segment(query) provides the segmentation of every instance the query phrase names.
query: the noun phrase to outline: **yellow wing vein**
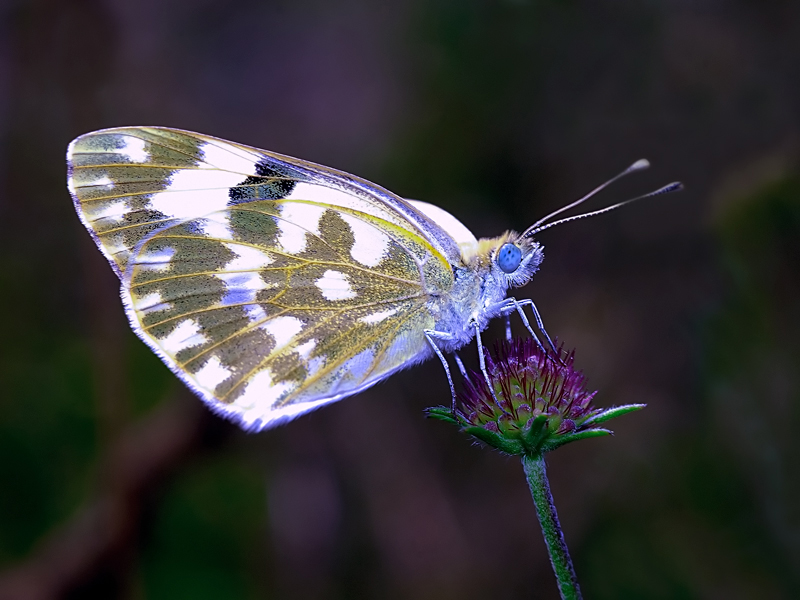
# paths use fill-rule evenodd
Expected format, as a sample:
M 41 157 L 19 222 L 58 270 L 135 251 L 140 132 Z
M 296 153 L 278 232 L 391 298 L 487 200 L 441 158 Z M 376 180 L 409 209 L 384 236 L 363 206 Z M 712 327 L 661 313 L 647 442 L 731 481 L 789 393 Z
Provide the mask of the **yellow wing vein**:
M 164 143 L 164 137 L 160 136 L 162 141 L 158 141 L 137 135 L 133 131 L 123 128 L 113 130 L 96 132 L 93 134 L 89 134 L 90 138 L 98 134 L 109 134 L 124 135 L 158 146 L 185 156 L 193 161 L 197 161 L 198 157 L 191 154 L 182 149 Z M 146 168 L 161 168 L 157 163 L 116 163 L 111 166 L 119 166 L 123 167 L 136 166 L 140 166 Z M 79 151 L 73 151 L 72 156 L 82 155 L 115 154 L 117 153 L 103 150 L 95 152 Z M 75 168 L 90 168 L 95 165 L 74 165 Z M 195 140 L 202 139 L 195 136 L 187 135 L 185 136 Z M 181 169 L 194 167 L 176 167 Z M 158 135 L 157 133 L 149 132 L 153 135 Z M 143 131 L 148 131 L 144 128 Z
M 176 320 L 189 318 L 195 315 L 237 306 L 251 306 L 259 304 L 269 304 L 285 310 L 312 311 L 326 312 L 327 311 L 340 312 L 346 310 L 358 309 L 405 301 L 425 297 L 420 293 L 385 300 L 381 300 L 360 304 L 343 307 L 305 306 L 290 306 L 274 302 L 285 292 L 285 288 L 276 298 L 261 303 L 255 302 L 250 302 L 233 304 L 222 306 L 215 306 L 207 307 L 188 312 L 151 324 L 146 327 L 142 326 L 141 329 L 146 332 L 154 328 L 171 322 Z M 193 295 L 182 296 L 181 299 L 205 295 L 203 294 L 191 294 Z M 263 322 L 265 322 L 273 317 L 271 316 Z
M 133 193 L 112 194 L 83 199 L 79 198 L 81 205 L 99 201 L 138 196 L 146 196 L 152 194 L 188 192 L 210 190 L 253 188 L 263 185 L 263 183 L 227 185 L 213 186 L 205 185 L 195 189 L 188 188 L 174 189 L 159 189 L 145 190 Z M 114 181 L 115 185 L 154 183 L 162 183 L 165 179 L 160 179 L 135 180 L 127 181 Z M 274 177 L 256 176 L 262 178 L 265 182 L 269 182 L 279 180 L 303 182 L 303 180 L 297 178 L 283 177 Z M 202 169 L 182 168 L 179 170 L 218 171 L 239 174 L 245 177 L 257 177 L 236 171 L 217 169 Z M 108 186 L 106 184 L 93 184 L 89 185 L 75 185 L 75 189 L 83 189 Z M 171 167 L 158 167 L 148 166 L 148 168 L 161 168 L 168 169 Z
M 385 325 L 377 327 L 375 332 L 370 335 L 364 336 L 364 340 L 349 352 L 347 356 L 329 364 L 312 376 L 303 380 L 302 384 L 299 388 L 306 388 L 313 383 L 336 368 L 340 367 L 347 360 L 366 348 L 379 337 L 387 327 Z M 270 361 L 274 359 L 275 354 L 271 352 L 268 356 L 261 360 L 257 366 L 252 369 L 233 386 L 220 400 L 224 401 L 231 393 L 243 384 L 247 382 L 253 374 L 265 368 Z M 280 405 L 287 405 L 293 393 L 289 393 Z M 295 393 L 300 389 L 296 389 Z
M 419 281 L 413 281 L 389 275 L 352 264 L 342 262 L 305 260 L 303 265 L 292 266 L 288 267 L 265 267 L 257 269 L 240 270 L 202 271 L 159 278 L 149 280 L 128 286 L 131 290 L 149 285 L 154 283 L 158 283 L 180 279 L 206 275 L 216 275 L 232 273 L 241 273 L 269 271 L 293 271 L 309 265 L 315 265 L 337 267 L 345 267 L 364 272 L 388 280 L 404 284 L 421 287 Z
M 218 347 L 230 341 L 239 336 L 254 330 L 264 324 L 275 318 L 293 310 L 293 308 L 284 307 L 284 310 L 261 320 L 253 323 L 209 347 L 203 349 L 200 353 L 181 364 L 177 365 L 183 369 L 187 365 L 201 358 Z M 309 330 L 301 332 L 305 335 L 311 333 L 330 321 L 337 314 L 333 314 L 314 324 Z M 275 348 L 263 359 L 265 360 L 277 353 Z M 336 312 L 341 313 L 345 309 L 337 309 Z M 280 348 L 281 350 L 287 347 L 288 343 Z M 250 377 L 251 372 L 246 377 Z
M 275 201 L 276 203 L 295 202 L 323 207 L 351 215 L 370 225 L 379 220 L 385 228 L 393 232 L 401 234 L 401 240 L 403 236 L 412 238 L 432 255 L 438 258 L 442 264 L 449 268 L 449 264 L 445 257 L 426 240 L 410 230 L 402 228 L 382 218 L 349 208 L 336 205 L 332 205 L 305 200 L 289 200 L 284 199 Z M 417 265 L 419 272 L 421 281 L 424 282 L 424 274 L 422 268 L 422 264 L 411 253 L 411 257 Z M 388 231 L 382 230 L 390 239 L 402 247 L 405 247 L 398 239 Z
M 312 376 L 304 380 L 301 388 L 294 390 L 288 394 L 281 403 L 281 407 L 290 403 L 292 397 L 302 388 L 306 388 L 318 380 L 343 364 L 349 359 L 368 347 L 377 339 L 383 335 L 384 331 L 391 327 L 388 327 L 399 320 L 396 330 L 413 316 L 409 314 L 402 317 L 387 320 L 386 324 L 376 327 L 374 332 L 370 335 L 364 337 L 363 341 L 350 351 L 348 355 L 326 366 Z M 368 373 L 371 373 L 374 368 L 374 363 L 370 365 Z M 260 368 L 267 361 L 262 361 L 262 365 L 251 371 L 251 373 Z M 241 380 L 231 391 L 245 381 Z M 364 381 L 367 378 L 365 374 Z
M 396 334 L 402 326 L 410 317 L 408 317 L 404 320 L 401 320 L 395 328 L 392 335 L 386 338 L 387 342 L 382 345 L 380 352 L 376 354 L 376 356 L 364 376 L 365 381 L 369 377 L 385 354 L 394 339 Z
M 288 308 L 278 313 L 271 315 L 264 319 L 250 324 L 246 327 L 204 349 L 196 355 L 183 363 L 178 363 L 176 359 L 176 365 L 183 369 L 191 363 L 201 358 L 210 352 L 222 345 L 261 326 L 271 320 L 288 312 Z M 270 354 L 270 355 L 274 353 L 274 349 Z

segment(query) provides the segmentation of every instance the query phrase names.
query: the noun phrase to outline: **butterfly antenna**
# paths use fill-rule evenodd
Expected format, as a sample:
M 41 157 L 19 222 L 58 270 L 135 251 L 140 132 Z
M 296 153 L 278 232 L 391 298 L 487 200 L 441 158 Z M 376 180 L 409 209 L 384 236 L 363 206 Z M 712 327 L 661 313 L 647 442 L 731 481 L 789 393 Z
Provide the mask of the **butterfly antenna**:
M 601 209 L 572 216 L 548 223 L 532 229 L 529 228 L 523 235 L 526 236 L 532 236 L 539 232 L 561 224 L 576 220 L 599 215 L 606 213 L 636 201 L 668 193 L 679 191 L 683 190 L 683 184 L 679 182 L 675 182 L 647 194 L 620 202 Z
M 614 177 L 610 179 L 579 199 L 548 214 L 534 223 L 523 233 L 521 237 L 525 237 L 533 232 L 532 231 L 555 216 L 579 205 L 594 196 L 605 188 L 621 178 L 631 173 L 649 168 L 650 164 L 646 159 L 640 159 L 631 165 L 626 169 Z

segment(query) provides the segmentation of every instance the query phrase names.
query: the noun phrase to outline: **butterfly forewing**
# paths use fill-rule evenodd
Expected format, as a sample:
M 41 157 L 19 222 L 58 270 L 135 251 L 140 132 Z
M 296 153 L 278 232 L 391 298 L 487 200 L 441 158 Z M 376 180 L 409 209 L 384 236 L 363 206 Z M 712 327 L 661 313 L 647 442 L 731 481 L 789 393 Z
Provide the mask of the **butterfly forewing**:
M 263 428 L 367 387 L 396 370 L 423 358 L 428 352 L 422 331 L 434 324 L 426 303 L 430 295 L 446 293 L 453 284 L 448 254 L 452 251 L 434 234 L 438 231 L 398 198 L 357 178 L 322 167 L 188 132 L 151 128 L 103 130 L 77 139 L 70 147 L 70 187 L 80 216 L 122 279 L 122 294 L 134 329 L 163 360 L 216 410 L 231 415 L 247 427 Z

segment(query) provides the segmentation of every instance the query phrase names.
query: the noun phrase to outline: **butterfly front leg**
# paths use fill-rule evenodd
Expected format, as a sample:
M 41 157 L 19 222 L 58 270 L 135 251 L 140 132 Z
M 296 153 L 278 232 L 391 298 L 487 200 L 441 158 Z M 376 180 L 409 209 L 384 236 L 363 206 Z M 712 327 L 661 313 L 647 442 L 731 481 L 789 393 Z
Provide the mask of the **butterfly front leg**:
M 546 353 L 545 349 L 538 337 L 532 328 L 529 321 L 522 308 L 522 303 L 513 298 L 507 298 L 494 305 L 487 307 L 487 312 L 497 312 L 506 317 L 506 336 L 510 341 L 510 314 L 516 311 L 519 315 L 524 325 L 541 350 Z M 549 337 L 545 331 L 544 334 L 552 347 Z
M 519 311 L 521 312 L 521 307 L 528 304 L 531 308 L 537 326 L 544 336 L 549 346 L 552 350 L 556 357 L 560 360 L 560 355 L 553 342 L 546 330 L 539 312 L 536 306 L 531 299 L 525 299 L 518 301 L 514 298 L 511 298 L 517 306 Z
M 436 354 L 439 358 L 445 370 L 451 392 L 451 410 L 455 413 L 456 403 L 456 397 L 454 385 L 448 364 L 443 354 L 436 344 L 434 340 L 439 340 L 449 342 L 458 342 L 459 338 L 449 333 L 430 329 L 423 330 L 427 340 Z M 482 342 L 480 332 L 480 327 L 476 320 L 469 323 L 474 328 L 478 350 L 479 366 L 492 396 L 496 399 L 493 386 L 489 377 L 485 362 L 484 348 Z M 456 360 L 462 375 L 466 378 L 466 371 L 459 357 L 456 354 Z
M 528 319 L 524 312 L 522 307 L 527 305 L 531 307 L 532 312 L 538 328 L 543 335 L 554 356 L 560 359 L 559 354 L 552 340 L 546 330 L 539 312 L 537 308 L 531 299 L 516 300 L 518 299 L 511 297 L 505 299 L 488 309 L 499 310 L 500 314 L 506 316 L 506 331 L 507 339 L 510 339 L 510 323 L 508 318 L 512 312 L 517 312 L 522 320 L 524 325 L 531 335 L 541 350 L 547 354 L 547 351 L 532 328 Z

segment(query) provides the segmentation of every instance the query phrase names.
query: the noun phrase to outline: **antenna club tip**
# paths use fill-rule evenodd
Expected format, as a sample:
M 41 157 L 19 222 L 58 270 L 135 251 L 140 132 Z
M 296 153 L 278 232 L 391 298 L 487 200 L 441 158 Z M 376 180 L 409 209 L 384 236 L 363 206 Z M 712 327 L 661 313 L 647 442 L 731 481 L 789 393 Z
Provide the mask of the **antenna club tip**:
M 650 162 L 646 159 L 640 159 L 635 162 L 630 166 L 628 170 L 629 172 L 642 170 L 646 169 L 650 167 Z
M 682 182 L 674 182 L 665 187 L 665 191 L 672 192 L 684 191 L 684 186 Z

